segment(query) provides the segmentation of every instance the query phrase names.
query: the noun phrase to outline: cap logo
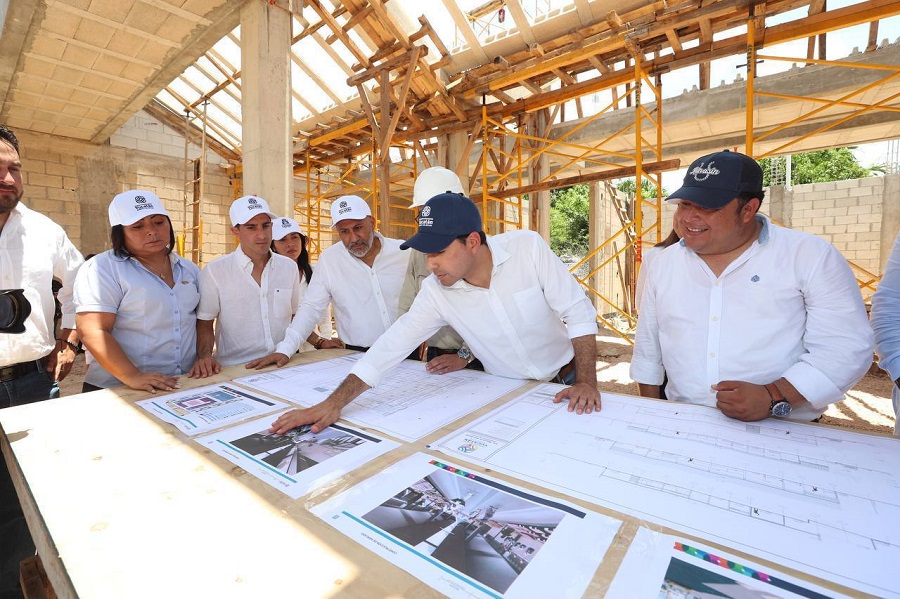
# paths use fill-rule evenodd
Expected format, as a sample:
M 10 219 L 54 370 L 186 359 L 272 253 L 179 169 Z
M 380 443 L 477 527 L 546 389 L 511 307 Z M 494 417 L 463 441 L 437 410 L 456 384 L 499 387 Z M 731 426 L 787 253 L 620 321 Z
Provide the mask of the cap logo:
M 249 204 L 252 206 L 257 204 L 257 200 L 254 198 L 249 198 L 248 200 L 248 204 Z
M 290 225 L 289 221 L 285 218 L 282 218 L 281 221 L 281 225 L 284 227 L 289 227 Z
M 138 195 L 134 197 L 135 203 L 134 209 L 137 212 L 144 210 L 149 210 L 154 209 L 153 203 L 148 203 L 146 198 L 142 195 Z
M 136 195 L 138 196 L 135 196 L 135 202 L 139 204 L 143 204 L 147 201 L 145 197 L 140 195 Z
M 421 212 L 421 216 L 425 217 L 429 216 L 431 211 L 431 207 L 429 206 L 424 206 Z
M 711 161 L 708 166 L 704 168 L 704 163 L 702 163 L 698 166 L 692 169 L 689 174 L 693 177 L 695 181 L 700 182 L 707 180 L 711 176 L 719 175 L 721 171 L 714 167 L 714 161 Z
M 352 208 L 348 207 L 348 203 L 346 201 L 342 201 L 339 203 L 339 207 L 338 214 L 341 215 L 347 212 L 352 212 Z

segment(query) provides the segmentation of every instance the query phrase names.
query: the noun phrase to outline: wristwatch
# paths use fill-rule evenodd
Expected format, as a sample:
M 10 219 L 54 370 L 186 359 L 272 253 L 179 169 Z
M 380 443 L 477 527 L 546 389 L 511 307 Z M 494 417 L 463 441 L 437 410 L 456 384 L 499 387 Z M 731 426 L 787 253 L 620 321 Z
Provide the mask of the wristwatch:
M 772 416 L 781 418 L 789 416 L 792 410 L 792 406 L 784 397 L 778 388 L 774 383 L 764 385 L 771 397 L 770 414 Z
M 457 356 L 465 360 L 467 365 L 472 363 L 475 358 L 471 351 L 466 347 L 461 347 L 457 352 Z

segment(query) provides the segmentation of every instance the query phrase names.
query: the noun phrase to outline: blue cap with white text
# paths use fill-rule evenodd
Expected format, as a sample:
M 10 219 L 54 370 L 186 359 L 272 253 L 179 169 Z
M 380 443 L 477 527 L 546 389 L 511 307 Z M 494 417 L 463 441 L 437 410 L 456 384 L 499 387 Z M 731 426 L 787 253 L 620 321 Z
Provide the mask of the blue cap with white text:
M 682 187 L 667 197 L 666 201 L 685 200 L 707 209 L 718 209 L 723 207 L 741 194 L 761 192 L 763 187 L 763 175 L 761 167 L 754 159 L 741 153 L 725 150 L 698 158 L 690 166 L 684 178 Z
M 443 250 L 459 236 L 482 231 L 481 217 L 477 207 L 469 198 L 457 193 L 441 193 L 430 199 L 419 212 L 418 225 L 418 233 L 400 245 L 401 249 L 413 248 L 424 253 L 435 253 Z

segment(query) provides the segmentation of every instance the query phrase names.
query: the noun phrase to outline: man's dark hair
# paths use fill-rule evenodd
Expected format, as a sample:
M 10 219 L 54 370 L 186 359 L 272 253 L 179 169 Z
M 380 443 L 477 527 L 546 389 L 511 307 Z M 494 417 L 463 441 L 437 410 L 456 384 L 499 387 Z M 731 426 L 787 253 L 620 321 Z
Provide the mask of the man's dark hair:
M 113 251 L 116 256 L 122 258 L 127 258 L 132 256 L 126 247 L 125 242 L 124 225 L 116 225 L 111 228 L 110 239 Z M 170 239 L 166 249 L 166 255 L 170 254 L 175 246 L 175 236 L 171 221 L 167 215 L 163 215 L 168 222 L 170 229 Z
M 14 132 L 4 125 L 0 123 L 0 138 L 8 143 L 15 149 L 18 154 L 19 151 L 19 145 L 18 140 Z
M 760 205 L 761 206 L 765 196 L 765 190 L 761 190 L 757 192 L 742 192 L 737 195 L 738 203 L 738 211 L 742 210 L 744 206 L 748 204 L 750 200 L 755 198 L 759 199 Z
M 482 245 L 486 245 L 486 234 L 482 231 L 476 231 L 479 235 Z M 455 238 L 464 244 L 468 236 L 472 233 L 468 233 L 463 235 L 458 236 Z

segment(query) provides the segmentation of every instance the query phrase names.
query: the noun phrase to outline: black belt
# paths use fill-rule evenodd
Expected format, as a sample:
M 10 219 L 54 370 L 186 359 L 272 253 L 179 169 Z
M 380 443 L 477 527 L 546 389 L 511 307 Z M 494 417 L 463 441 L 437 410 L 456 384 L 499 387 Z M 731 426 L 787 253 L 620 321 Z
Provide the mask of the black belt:
M 368 347 L 358 346 L 347 344 L 344 345 L 345 349 L 361 352 L 367 352 L 370 348 Z M 419 361 L 418 349 L 417 347 L 406 359 Z
M 36 360 L 33 360 L 2 367 L 0 367 L 0 382 L 10 382 L 36 371 L 39 372 L 45 368 L 49 355 Z
M 550 381 L 555 382 L 561 383 L 571 372 L 575 370 L 575 357 L 573 356 L 572 360 L 561 368 L 555 378 Z

